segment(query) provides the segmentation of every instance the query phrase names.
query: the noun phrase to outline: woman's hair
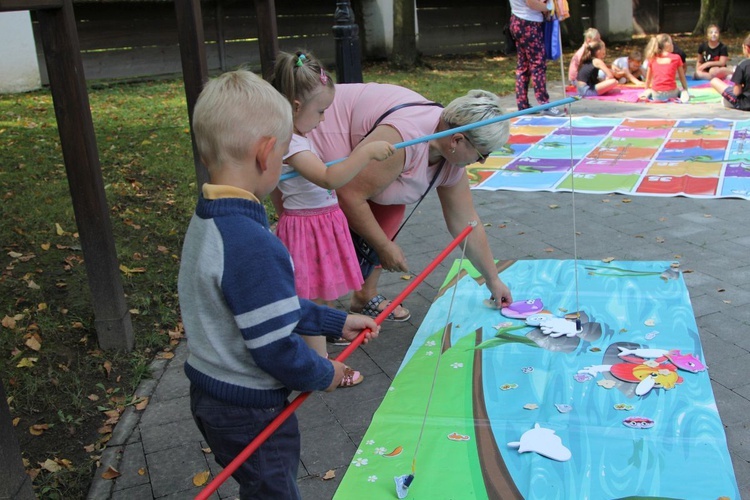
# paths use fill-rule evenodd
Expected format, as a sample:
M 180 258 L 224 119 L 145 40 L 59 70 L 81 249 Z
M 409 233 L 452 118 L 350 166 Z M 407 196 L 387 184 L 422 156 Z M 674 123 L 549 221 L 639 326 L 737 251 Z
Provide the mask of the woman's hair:
M 482 90 L 470 90 L 466 95 L 455 99 L 444 108 L 441 117 L 450 128 L 458 127 L 497 117 L 504 114 L 500 100 L 496 94 Z M 472 144 L 478 148 L 493 151 L 498 149 L 507 142 L 509 135 L 509 122 L 505 120 L 482 126 L 463 132 Z
M 293 106 L 295 99 L 303 103 L 314 93 L 322 87 L 334 89 L 334 82 L 321 63 L 309 52 L 298 51 L 293 54 L 284 52 L 278 52 L 273 73 L 272 84 Z
M 291 106 L 270 84 L 250 71 L 237 70 L 222 74 L 207 83 L 197 99 L 193 114 L 193 129 L 198 153 L 209 168 L 243 159 L 250 147 L 263 137 L 276 137 L 279 144 L 290 140 L 292 129 L 292 119 Z
M 721 31 L 718 25 L 714 24 L 709 24 L 706 28 L 705 32 L 706 36 L 712 28 L 716 29 L 720 34 L 721 32 Z
M 588 29 L 584 31 L 584 42 L 588 42 L 595 39 L 596 37 L 600 35 L 599 31 L 595 28 L 588 28 Z
M 648 61 L 659 55 L 663 51 L 665 44 L 672 41 L 671 37 L 667 34 L 658 34 L 658 35 L 651 37 L 646 47 L 644 56 Z
M 605 47 L 604 42 L 600 41 L 592 42 L 585 45 L 581 57 L 581 63 L 587 63 L 591 62 L 598 51 Z

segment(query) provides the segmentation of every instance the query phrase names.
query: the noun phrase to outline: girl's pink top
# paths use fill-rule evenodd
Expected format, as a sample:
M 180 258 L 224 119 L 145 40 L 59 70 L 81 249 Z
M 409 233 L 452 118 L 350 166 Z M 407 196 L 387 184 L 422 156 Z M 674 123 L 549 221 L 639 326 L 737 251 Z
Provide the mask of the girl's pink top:
M 415 92 L 399 86 L 387 84 L 367 83 L 363 84 L 337 84 L 333 104 L 325 111 L 324 120 L 307 136 L 325 163 L 347 157 L 372 128 L 380 116 L 395 106 L 405 103 L 430 103 L 427 99 Z M 402 173 L 380 193 L 372 197 L 372 201 L 384 205 L 410 204 L 418 201 L 427 189 L 435 171 L 436 165 L 429 166 L 429 147 L 427 141 L 405 148 L 405 163 Z M 394 111 L 381 121 L 379 125 L 388 125 L 397 130 L 403 142 L 423 137 L 435 133 L 443 108 L 435 106 L 411 106 Z M 446 162 L 433 187 L 457 185 L 465 173 L 464 168 Z
M 684 66 L 679 55 L 672 53 L 667 54 L 658 56 L 651 60 L 649 64 L 652 76 L 651 88 L 655 91 L 668 91 L 677 89 L 675 78 L 679 67 Z M 668 63 L 660 63 L 657 61 L 666 57 L 670 58 Z

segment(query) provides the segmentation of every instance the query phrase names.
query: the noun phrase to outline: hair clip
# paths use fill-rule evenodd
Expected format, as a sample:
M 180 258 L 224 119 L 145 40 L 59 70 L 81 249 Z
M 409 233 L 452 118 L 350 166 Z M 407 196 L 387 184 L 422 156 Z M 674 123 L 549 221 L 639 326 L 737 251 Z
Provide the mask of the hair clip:
M 300 67 L 303 66 L 305 60 L 307 59 L 305 55 L 303 54 L 299 54 L 296 62 L 296 66 Z
M 323 85 L 326 85 L 328 81 L 328 76 L 323 68 L 321 68 L 320 73 L 320 80 Z

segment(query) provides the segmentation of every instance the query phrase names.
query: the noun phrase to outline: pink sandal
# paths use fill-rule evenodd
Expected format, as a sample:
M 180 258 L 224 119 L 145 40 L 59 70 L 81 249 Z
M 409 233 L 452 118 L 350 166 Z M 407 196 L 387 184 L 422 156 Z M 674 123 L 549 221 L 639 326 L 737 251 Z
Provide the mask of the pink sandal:
M 342 388 L 351 387 L 355 386 L 361 383 L 364 379 L 360 372 L 346 366 L 344 370 L 344 376 L 338 387 Z

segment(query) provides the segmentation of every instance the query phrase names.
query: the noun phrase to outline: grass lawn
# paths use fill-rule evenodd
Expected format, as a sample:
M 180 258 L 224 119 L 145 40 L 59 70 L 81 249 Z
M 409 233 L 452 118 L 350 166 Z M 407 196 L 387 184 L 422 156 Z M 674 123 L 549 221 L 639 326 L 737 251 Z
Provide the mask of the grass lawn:
M 84 498 L 96 463 L 123 409 L 130 404 L 142 409 L 149 402 L 135 392 L 140 381 L 149 376 L 148 364 L 157 357 L 171 357 L 171 350 L 182 338 L 176 284 L 182 238 L 194 206 L 196 187 L 183 85 L 179 79 L 132 83 L 90 83 L 90 99 L 107 197 L 124 285 L 136 333 L 136 347 L 132 353 L 105 352 L 98 350 L 86 274 L 72 208 L 49 89 L 0 97 L 0 174 L 2 265 L 0 280 L 0 371 L 28 473 L 40 498 Z M 425 58 L 425 65 L 411 72 L 393 72 L 383 63 L 365 65 L 365 80 L 403 85 L 445 104 L 471 89 L 482 88 L 502 94 L 513 93 L 515 58 L 485 54 L 460 58 L 442 57 Z M 701 39 L 681 36 L 677 41 L 691 57 Z M 723 38 L 733 56 L 739 52 L 739 38 Z M 610 46 L 609 57 L 627 53 L 627 46 Z M 549 64 L 549 78 L 560 80 L 558 63 Z M 646 39 L 633 41 L 645 46 Z

